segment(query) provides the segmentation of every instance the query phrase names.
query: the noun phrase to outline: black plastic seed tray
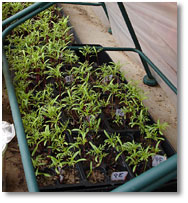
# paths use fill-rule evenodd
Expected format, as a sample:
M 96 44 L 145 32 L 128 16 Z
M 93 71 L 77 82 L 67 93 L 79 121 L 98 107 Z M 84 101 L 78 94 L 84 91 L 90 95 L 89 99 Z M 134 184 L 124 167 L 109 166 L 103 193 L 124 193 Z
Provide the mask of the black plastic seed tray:
M 80 163 L 80 162 L 76 164 L 76 169 L 78 173 L 79 179 L 79 183 L 75 184 L 62 184 L 57 181 L 55 185 L 51 185 L 44 187 L 40 187 L 40 191 L 43 192 L 80 192 L 78 191 L 85 192 L 105 192 L 110 191 L 114 189 L 124 183 L 130 180 L 135 177 L 131 169 L 125 161 L 125 155 L 124 157 L 123 153 L 119 159 L 119 166 L 118 171 L 126 171 L 129 173 L 128 174 L 125 181 L 114 181 L 110 180 L 110 176 L 106 174 L 106 170 L 105 166 L 103 166 L 96 169 L 99 170 L 103 173 L 105 178 L 103 182 L 99 183 L 90 183 L 86 175 L 86 171 L 90 169 L 84 167 L 83 163 Z M 163 149 L 164 153 L 166 153 L 168 157 L 172 156 L 175 152 L 172 147 L 166 139 L 162 144 Z M 121 133 L 121 136 L 126 136 L 129 140 L 134 139 L 134 133 L 127 132 L 129 133 L 123 132 L 125 133 Z M 71 143 L 74 142 L 72 136 L 68 135 L 69 136 L 69 140 Z M 162 186 L 163 190 L 165 190 L 165 186 Z M 173 188 L 175 187 L 174 184 L 176 183 L 173 183 Z M 168 186 L 168 184 L 165 185 Z
M 121 181 L 112 181 L 108 172 L 109 168 L 105 161 L 101 165 L 101 166 L 95 169 L 98 170 L 104 175 L 104 180 L 100 182 L 96 183 L 92 183 L 87 176 L 87 171 L 89 170 L 89 166 L 83 162 L 78 162 L 76 165 L 77 176 L 79 177 L 79 182 L 75 184 L 61 184 L 58 180 L 55 185 L 52 185 L 40 188 L 40 191 L 45 192 L 53 191 L 58 192 L 64 191 L 65 193 L 70 191 L 75 192 L 83 191 L 81 192 L 99 192 L 110 191 L 120 185 L 130 180 L 135 177 L 132 170 L 129 166 L 125 161 L 125 156 L 123 153 L 118 160 L 117 169 L 116 171 L 127 171 L 128 174 L 125 180 Z M 92 132 L 89 133 L 90 141 L 96 145 L 98 145 L 104 141 L 104 129 L 109 133 L 119 133 L 121 137 L 125 141 L 129 141 L 136 140 L 140 135 L 140 131 L 137 129 L 130 129 L 125 126 L 123 129 L 116 130 L 111 127 L 108 121 L 108 118 L 102 113 L 100 116 L 102 122 L 101 131 L 97 133 L 101 137 L 98 139 L 94 138 Z M 169 157 L 176 153 L 175 151 L 166 138 L 165 139 L 161 145 L 162 152 L 166 154 L 168 158 Z M 101 65 L 105 63 L 108 64 L 113 61 L 106 52 L 102 51 L 98 53 L 99 64 L 97 65 Z M 75 139 L 75 132 L 71 135 L 67 133 L 67 138 L 70 143 L 74 143 Z M 75 53 L 79 56 L 79 60 L 83 63 L 85 59 L 77 49 Z M 90 59 L 90 63 L 96 61 L 96 57 L 92 56 Z M 150 123 L 155 123 L 154 122 L 150 115 Z M 101 46 L 99 45 L 94 45 L 89 44 L 89 46 Z M 63 120 L 66 120 L 66 116 L 64 116 Z M 86 46 L 86 44 L 82 44 L 81 46 Z M 127 83 L 126 79 L 124 83 Z
M 40 191 L 46 192 L 51 191 L 78 191 L 86 191 L 90 192 L 95 191 L 97 192 L 102 191 L 109 191 L 126 182 L 133 178 L 134 176 L 131 171 L 131 170 L 124 160 L 122 155 L 118 160 L 117 167 L 118 171 L 127 171 L 128 173 L 126 179 L 122 181 L 113 181 L 110 179 L 110 175 L 108 173 L 108 166 L 105 166 L 105 163 L 100 166 L 100 167 L 94 169 L 100 171 L 100 173 L 104 175 L 104 179 L 101 182 L 97 183 L 92 183 L 87 176 L 86 172 L 90 170 L 89 169 L 88 166 L 84 166 L 84 161 L 83 163 L 79 162 L 76 165 L 77 175 L 79 178 L 79 183 L 75 184 L 62 184 L 57 181 L 56 185 L 53 185 L 45 187 L 40 187 Z M 67 136 L 68 138 L 70 143 L 74 143 L 74 139 L 72 135 L 68 134 Z M 95 144 L 97 143 L 93 141 L 94 145 Z M 98 133 L 100 134 L 101 133 L 102 135 L 102 132 Z

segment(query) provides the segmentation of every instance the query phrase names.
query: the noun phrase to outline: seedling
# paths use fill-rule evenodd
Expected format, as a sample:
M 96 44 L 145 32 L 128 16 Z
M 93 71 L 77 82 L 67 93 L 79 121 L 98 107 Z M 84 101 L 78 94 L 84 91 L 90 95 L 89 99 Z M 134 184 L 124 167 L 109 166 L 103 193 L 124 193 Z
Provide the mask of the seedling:
M 119 145 L 120 135 L 118 134 L 117 136 L 116 133 L 114 133 L 108 134 L 104 129 L 105 136 L 106 134 L 107 140 L 106 138 L 104 142 L 109 145 L 107 146 L 109 147 L 111 147 L 117 149 L 119 148 L 117 146 Z
M 87 60 L 89 64 L 89 57 L 91 57 L 92 51 L 92 47 L 91 47 L 87 45 L 82 48 L 80 48 L 79 52 L 83 54 L 82 55 L 86 58 L 84 59 Z
M 62 75 L 60 69 L 62 66 L 62 64 L 58 64 L 56 67 L 52 67 L 48 66 L 48 68 L 49 70 L 44 73 L 49 74 L 49 77 L 48 75 L 47 79 L 51 77 L 55 78 L 56 80 L 56 84 L 58 88 L 59 86 L 59 94 L 61 97 L 61 92 L 62 86 L 61 79 Z
M 89 131 L 89 130 L 87 127 L 86 129 L 84 128 L 82 129 L 75 129 L 71 130 L 74 132 L 74 131 L 78 132 L 77 143 L 77 144 L 81 144 L 79 145 L 84 146 L 88 141 L 86 137 Z
M 167 123 L 161 124 L 160 124 L 158 120 L 158 124 L 148 125 L 145 126 L 145 132 L 146 134 L 145 139 L 151 139 L 157 142 L 160 140 L 164 140 L 164 138 L 160 136 L 163 135 L 162 131 L 160 130 L 164 130 L 167 126 Z
M 90 151 L 86 154 L 88 154 L 93 157 L 94 157 L 95 163 L 96 163 L 95 167 L 99 167 L 101 165 L 103 158 L 107 156 L 109 154 L 104 152 L 105 145 L 99 145 L 98 147 L 93 144 L 91 143 L 93 142 L 89 142 L 90 146 L 91 144 L 92 149 L 90 149 Z
M 103 48 L 97 49 L 95 47 L 94 45 L 92 48 L 92 53 L 94 53 L 96 57 L 97 63 L 99 66 L 99 62 L 98 53 L 100 52 L 104 49 L 101 49 Z

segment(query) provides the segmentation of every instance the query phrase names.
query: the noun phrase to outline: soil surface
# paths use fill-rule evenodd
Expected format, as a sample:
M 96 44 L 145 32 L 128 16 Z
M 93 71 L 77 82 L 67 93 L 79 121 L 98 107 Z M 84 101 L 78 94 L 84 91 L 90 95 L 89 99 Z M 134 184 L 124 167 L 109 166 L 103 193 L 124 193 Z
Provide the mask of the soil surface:
M 177 116 L 176 107 L 171 104 L 170 100 L 165 93 L 159 86 L 155 87 L 149 87 L 143 84 L 142 80 L 145 74 L 143 68 L 139 66 L 131 60 L 125 53 L 121 52 L 107 52 L 115 63 L 119 61 L 123 65 L 122 70 L 125 74 L 127 80 L 134 79 L 132 80 L 140 81 L 139 86 L 147 93 L 148 99 L 144 103 L 148 108 L 150 113 L 154 120 L 160 119 L 161 122 L 168 122 L 169 126 L 165 133 L 166 136 L 169 140 L 175 149 L 177 149 L 176 145 L 177 141 Z M 102 24 L 93 11 L 91 7 L 87 6 L 71 5 L 67 5 L 63 4 L 63 9 L 66 15 L 70 15 L 70 19 L 71 23 L 79 37 L 82 43 L 95 44 L 99 44 L 108 47 L 119 47 L 112 35 L 107 32 L 108 29 Z M 6 187 L 3 191 L 12 192 L 23 192 L 27 191 L 27 187 L 18 146 L 16 137 L 14 138 L 8 146 L 8 147 L 5 159 L 6 167 L 5 173 Z M 2 120 L 7 121 L 13 123 L 7 94 L 5 85 L 3 80 L 2 85 Z
M 4 183 L 2 192 L 28 192 L 24 174 L 20 153 L 16 137 L 13 138 L 13 139 L 8 145 L 4 159 L 5 171 L 5 173 L 3 173 L 3 178 L 5 181 L 5 185 Z M 12 116 L 9 103 L 7 92 L 4 80 L 4 78 L 3 77 L 2 88 L 2 120 L 11 123 L 13 123 Z

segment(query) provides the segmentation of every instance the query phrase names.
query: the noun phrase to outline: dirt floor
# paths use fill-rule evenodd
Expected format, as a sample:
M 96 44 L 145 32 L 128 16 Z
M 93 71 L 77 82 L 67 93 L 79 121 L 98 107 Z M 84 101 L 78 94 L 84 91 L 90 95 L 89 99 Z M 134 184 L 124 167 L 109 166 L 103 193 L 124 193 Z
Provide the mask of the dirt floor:
M 155 87 L 148 87 L 142 83 L 142 79 L 145 74 L 142 68 L 133 62 L 125 53 L 121 52 L 108 52 L 114 62 L 120 61 L 121 64 L 124 64 L 122 68 L 126 76 L 127 80 L 133 79 L 140 82 L 139 86 L 147 93 L 148 99 L 145 103 L 154 119 L 155 120 L 159 119 L 163 122 L 168 122 L 169 126 L 165 133 L 166 136 L 169 140 L 175 149 L 177 149 L 176 145 L 177 141 L 177 114 L 176 109 L 170 101 L 163 90 L 159 86 Z M 91 7 L 83 6 L 67 5 L 63 5 L 63 9 L 66 14 L 70 16 L 71 23 L 79 37 L 82 43 L 97 44 L 105 46 L 119 47 L 112 35 L 107 32 L 107 28 L 103 26 L 99 19 L 96 16 Z M 6 169 L 5 173 L 6 181 L 6 187 L 3 191 L 12 192 L 16 192 L 27 191 L 27 187 L 26 184 L 19 151 L 16 138 L 14 138 L 8 146 L 5 159 L 6 161 Z M 12 123 L 12 118 L 5 85 L 3 80 L 2 87 L 2 120 Z
M 24 172 L 22 165 L 21 158 L 17 141 L 17 140 L 16 136 L 8 145 L 5 156 L 5 171 L 4 175 L 5 183 L 3 186 L 3 192 L 25 192 L 27 191 L 27 187 L 25 179 Z M 7 93 L 5 83 L 3 78 L 2 87 L 2 120 L 11 123 L 13 123 L 11 111 L 10 107 Z

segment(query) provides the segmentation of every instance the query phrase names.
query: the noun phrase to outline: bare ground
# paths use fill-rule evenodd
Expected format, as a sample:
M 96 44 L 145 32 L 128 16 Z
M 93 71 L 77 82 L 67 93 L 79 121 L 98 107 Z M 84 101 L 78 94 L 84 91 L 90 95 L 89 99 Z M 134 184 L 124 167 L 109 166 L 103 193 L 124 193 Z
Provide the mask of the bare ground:
M 3 187 L 3 192 L 25 192 L 27 191 L 27 187 L 25 179 L 23 167 L 22 165 L 20 153 L 17 141 L 17 140 L 16 136 L 8 145 L 5 156 L 5 172 L 4 174 L 5 184 Z M 11 123 L 13 123 L 12 116 L 9 103 L 7 92 L 4 80 L 3 79 L 2 86 L 2 120 Z

